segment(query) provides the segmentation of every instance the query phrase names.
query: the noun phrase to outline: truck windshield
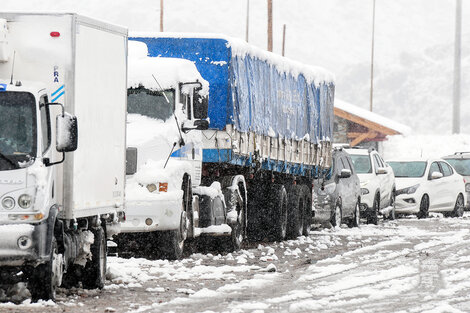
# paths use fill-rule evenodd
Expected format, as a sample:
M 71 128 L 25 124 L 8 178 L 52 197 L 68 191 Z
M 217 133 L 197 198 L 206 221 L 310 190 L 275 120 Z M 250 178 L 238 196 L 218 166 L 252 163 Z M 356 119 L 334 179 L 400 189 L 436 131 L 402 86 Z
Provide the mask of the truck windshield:
M 37 143 L 36 136 L 36 118 L 35 99 L 32 93 L 7 91 L 8 92 L 0 92 L 0 170 L 7 170 L 19 168 L 19 162 L 24 162 L 36 156 Z
M 132 88 L 128 89 L 128 97 L 127 112 L 130 114 L 139 114 L 164 121 L 171 117 L 174 111 L 175 103 L 175 91 L 172 89 L 163 91 L 163 92 L 151 90 L 141 87 L 137 88 Z M 167 98 L 169 100 L 168 104 Z
M 390 161 L 392 162 L 388 162 L 388 163 L 392 168 L 396 177 L 405 177 L 416 178 L 421 177 L 424 175 L 426 168 L 427 163 L 423 161 L 414 161 L 400 162 Z
M 354 168 L 358 174 L 371 173 L 372 173 L 372 170 L 371 163 L 369 155 L 355 155 L 351 154 L 350 156 L 354 166 Z

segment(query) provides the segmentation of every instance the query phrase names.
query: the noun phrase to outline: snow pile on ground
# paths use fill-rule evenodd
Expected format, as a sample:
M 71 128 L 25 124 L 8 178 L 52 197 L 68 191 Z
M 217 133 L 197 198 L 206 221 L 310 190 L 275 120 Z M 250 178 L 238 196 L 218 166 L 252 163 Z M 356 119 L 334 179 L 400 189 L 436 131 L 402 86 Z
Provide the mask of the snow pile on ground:
M 470 134 L 460 134 L 458 135 L 429 135 L 389 136 L 387 141 L 383 141 L 383 153 L 385 160 L 400 159 L 404 157 L 409 158 L 440 158 L 449 155 L 456 153 L 454 152 L 470 151 Z

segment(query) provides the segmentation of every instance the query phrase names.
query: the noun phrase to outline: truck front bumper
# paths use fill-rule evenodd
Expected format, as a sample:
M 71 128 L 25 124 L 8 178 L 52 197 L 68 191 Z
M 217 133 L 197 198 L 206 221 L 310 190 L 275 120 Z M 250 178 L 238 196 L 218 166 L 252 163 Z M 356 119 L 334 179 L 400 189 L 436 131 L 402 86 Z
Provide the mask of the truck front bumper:
M 146 232 L 172 230 L 176 230 L 180 227 L 180 223 L 182 210 L 182 199 L 167 199 L 169 200 L 149 201 L 128 201 L 126 204 L 126 221 L 121 224 L 121 232 L 125 233 L 140 232 Z
M 39 224 L 4 224 L 0 225 L 0 266 L 9 266 L 36 265 L 44 262 L 49 258 L 46 254 L 47 223 L 44 222 Z

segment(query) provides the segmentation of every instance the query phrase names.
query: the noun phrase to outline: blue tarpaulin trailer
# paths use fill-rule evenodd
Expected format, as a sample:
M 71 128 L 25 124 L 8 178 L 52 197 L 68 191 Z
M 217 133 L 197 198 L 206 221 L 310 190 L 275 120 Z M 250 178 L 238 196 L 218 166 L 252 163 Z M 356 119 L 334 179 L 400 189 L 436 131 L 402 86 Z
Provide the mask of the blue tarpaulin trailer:
M 203 155 L 203 162 L 225 162 L 245 166 L 252 166 L 255 162 L 266 169 L 279 172 L 287 172 L 301 175 L 329 166 L 333 125 L 334 77 L 324 70 L 315 68 L 281 57 L 227 37 L 165 35 L 157 37 L 141 35 L 129 38 L 147 43 L 150 57 L 171 57 L 187 59 L 194 62 L 202 77 L 210 83 L 208 114 L 211 129 L 206 131 Z

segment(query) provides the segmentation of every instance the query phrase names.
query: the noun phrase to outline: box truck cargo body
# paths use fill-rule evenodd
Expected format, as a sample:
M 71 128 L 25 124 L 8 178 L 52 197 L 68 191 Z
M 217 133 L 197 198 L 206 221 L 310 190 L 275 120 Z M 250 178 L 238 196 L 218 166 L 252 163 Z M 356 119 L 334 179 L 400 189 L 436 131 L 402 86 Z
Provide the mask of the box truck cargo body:
M 120 244 L 138 240 L 147 247 L 151 241 L 158 244 L 150 247 L 150 252 L 163 251 L 164 256 L 174 258 L 181 257 L 184 239 L 200 236 L 227 236 L 231 241 L 231 248 L 238 249 L 245 238 L 280 240 L 309 232 L 312 213 L 312 181 L 316 175 L 330 166 L 333 118 L 334 76 L 325 70 L 305 65 L 257 48 L 233 38 L 203 34 L 161 34 L 155 35 L 139 34 L 129 39 L 145 44 L 151 59 L 165 59 L 178 58 L 193 62 L 203 79 L 208 82 L 209 90 L 208 101 L 177 96 L 174 112 L 180 122 L 181 140 L 173 140 L 165 145 L 156 144 L 158 140 L 168 139 L 157 125 L 151 141 L 128 144 L 137 156 L 133 158 L 137 172 L 127 178 L 133 180 L 140 179 L 140 205 L 129 205 L 127 212 L 128 220 L 123 224 Z M 165 201 L 171 185 L 175 186 L 183 197 L 176 202 L 183 204 L 169 211 Z M 161 200 L 150 203 L 145 199 L 158 194 Z M 130 233 L 148 232 L 152 241 L 143 236 Z M 174 176 L 166 174 L 170 166 L 175 166 Z M 146 153 L 156 147 L 165 147 L 151 154 Z M 189 158 L 193 163 L 178 162 Z M 171 151 L 165 158 L 162 150 Z M 175 94 L 180 95 L 179 88 L 174 88 Z M 139 157 L 139 153 L 145 153 L 145 158 Z
M 127 29 L 71 13 L 0 13 L 0 154 L 0 195 L 2 203 L 0 207 L 0 270 L 7 271 L 22 267 L 30 282 L 30 288 L 33 298 L 53 298 L 55 288 L 62 282 L 62 275 L 70 281 L 83 281 L 84 285 L 91 287 L 102 287 L 104 280 L 107 236 L 111 236 L 119 230 L 119 222 L 124 216 L 126 89 L 127 81 Z M 36 288 L 40 279 L 47 288 Z

